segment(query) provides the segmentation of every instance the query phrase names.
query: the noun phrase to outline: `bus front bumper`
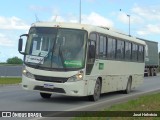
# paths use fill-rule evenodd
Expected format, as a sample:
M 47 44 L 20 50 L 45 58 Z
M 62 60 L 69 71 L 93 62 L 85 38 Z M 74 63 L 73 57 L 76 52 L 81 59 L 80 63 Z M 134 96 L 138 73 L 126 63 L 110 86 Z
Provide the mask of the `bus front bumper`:
M 29 78 L 23 75 L 22 76 L 22 85 L 23 89 L 28 90 L 34 90 L 45 93 L 54 93 L 66 95 L 71 96 L 87 96 L 87 81 L 83 80 L 78 81 L 74 82 L 57 83 L 53 82 L 38 81 L 34 79 Z

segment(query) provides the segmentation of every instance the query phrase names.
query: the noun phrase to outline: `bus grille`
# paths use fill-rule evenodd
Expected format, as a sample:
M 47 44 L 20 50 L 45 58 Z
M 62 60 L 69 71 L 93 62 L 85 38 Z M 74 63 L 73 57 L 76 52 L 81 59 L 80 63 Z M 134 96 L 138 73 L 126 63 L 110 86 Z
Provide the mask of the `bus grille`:
M 67 93 L 63 90 L 65 89 L 59 88 L 55 88 L 51 89 L 49 88 L 45 88 L 42 86 L 35 86 L 34 90 L 38 90 L 43 91 L 52 92 L 63 93 Z
M 36 80 L 40 81 L 51 82 L 64 83 L 69 79 L 67 78 L 58 77 L 54 77 L 42 76 L 34 75 Z

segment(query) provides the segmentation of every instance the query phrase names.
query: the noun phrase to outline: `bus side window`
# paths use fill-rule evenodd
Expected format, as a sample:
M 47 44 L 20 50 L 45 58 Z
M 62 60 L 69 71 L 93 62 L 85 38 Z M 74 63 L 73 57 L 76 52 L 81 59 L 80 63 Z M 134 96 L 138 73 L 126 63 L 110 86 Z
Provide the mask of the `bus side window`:
M 98 38 L 99 37 L 97 33 L 91 33 L 89 38 L 90 40 L 88 46 L 89 44 L 88 49 L 89 54 L 88 52 L 89 58 L 89 59 L 93 58 L 92 59 L 94 58 L 94 60 L 96 56 L 98 56 L 99 49 L 98 48 L 98 43 L 99 45 L 98 41 L 99 43 Z M 96 44 L 97 44 L 97 45 L 96 46 Z
M 115 59 L 116 47 L 116 39 L 109 37 L 108 40 L 108 44 L 107 48 L 108 46 L 107 53 L 107 58 L 109 59 L 113 59 L 114 60 Z
M 103 59 L 106 58 L 107 54 L 106 56 L 107 52 L 106 54 L 107 49 L 106 45 L 107 47 L 107 37 L 102 35 L 100 36 L 99 45 L 99 57 Z
M 139 62 L 143 62 L 144 60 L 144 47 L 141 45 L 139 45 L 138 49 L 139 47 L 138 52 L 138 60 Z
M 95 57 L 95 45 L 89 45 L 89 58 L 93 59 L 92 58 L 94 59 Z
M 95 41 L 90 40 L 92 41 L 89 42 L 88 51 L 88 59 L 90 62 L 90 59 L 93 63 L 95 59 L 95 56 L 96 52 L 95 54 L 96 49 L 95 45 Z
M 132 52 L 131 47 L 131 43 L 127 41 L 125 41 L 125 60 L 127 61 L 131 61 L 131 50 Z
M 138 45 L 133 43 L 132 44 L 132 61 L 136 62 L 138 59 Z
M 90 75 L 91 72 L 95 61 L 96 49 L 96 39 L 97 37 L 95 33 L 91 33 L 90 38 L 88 39 L 90 39 L 88 43 L 88 56 L 87 60 L 86 73 L 88 75 Z
M 122 40 L 117 40 L 117 46 L 116 55 L 116 59 L 121 60 L 125 59 L 124 58 L 124 41 Z

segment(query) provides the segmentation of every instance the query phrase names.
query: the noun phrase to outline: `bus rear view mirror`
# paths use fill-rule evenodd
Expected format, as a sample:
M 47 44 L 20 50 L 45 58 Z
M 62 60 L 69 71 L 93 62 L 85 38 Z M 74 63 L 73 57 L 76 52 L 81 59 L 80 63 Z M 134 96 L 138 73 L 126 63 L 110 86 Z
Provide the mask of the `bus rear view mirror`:
M 25 38 L 28 38 L 28 34 L 23 34 L 22 36 L 21 34 L 18 45 L 18 49 L 19 53 L 23 54 L 25 53 L 21 51 L 24 50 L 23 47 L 23 41 L 22 37 L 25 36 L 27 37 Z
M 18 47 L 18 51 L 21 52 L 22 51 L 23 39 L 21 37 L 19 40 Z

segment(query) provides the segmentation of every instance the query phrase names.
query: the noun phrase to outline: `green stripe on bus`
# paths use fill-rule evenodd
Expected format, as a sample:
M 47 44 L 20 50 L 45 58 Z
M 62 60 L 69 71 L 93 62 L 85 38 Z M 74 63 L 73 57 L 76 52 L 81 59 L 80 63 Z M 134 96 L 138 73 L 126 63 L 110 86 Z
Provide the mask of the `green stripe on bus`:
M 82 67 L 82 62 L 81 61 L 71 60 L 68 60 L 64 61 L 65 66 L 68 67 Z

